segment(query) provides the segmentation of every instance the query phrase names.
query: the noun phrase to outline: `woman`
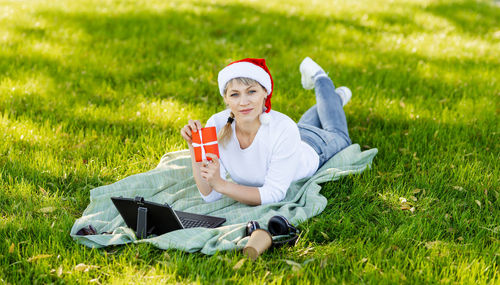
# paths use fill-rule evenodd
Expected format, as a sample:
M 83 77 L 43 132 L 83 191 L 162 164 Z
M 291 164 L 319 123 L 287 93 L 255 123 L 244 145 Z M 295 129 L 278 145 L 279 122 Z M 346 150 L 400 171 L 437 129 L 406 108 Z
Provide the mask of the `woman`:
M 335 89 L 333 83 L 320 66 L 307 56 L 300 65 L 302 86 L 306 89 L 315 89 L 317 104 L 307 111 L 297 124 L 287 116 L 271 109 L 271 100 L 273 89 L 273 81 L 264 59 L 255 59 L 249 58 L 233 62 L 220 71 L 218 77 L 219 90 L 228 109 L 213 115 L 207 122 L 206 127 L 215 126 L 218 133 L 220 160 L 215 155 L 207 154 L 211 161 L 195 162 L 191 133 L 203 128 L 199 120 L 191 120 L 181 130 L 181 135 L 187 142 L 191 153 L 193 173 L 199 191 L 205 201 L 210 202 L 220 199 L 224 195 L 245 204 L 256 205 L 279 202 L 285 198 L 287 189 L 293 181 L 310 176 L 336 153 L 351 144 L 343 107 L 349 100 L 351 96 L 350 90 L 345 87 Z M 226 181 L 227 173 L 234 182 Z

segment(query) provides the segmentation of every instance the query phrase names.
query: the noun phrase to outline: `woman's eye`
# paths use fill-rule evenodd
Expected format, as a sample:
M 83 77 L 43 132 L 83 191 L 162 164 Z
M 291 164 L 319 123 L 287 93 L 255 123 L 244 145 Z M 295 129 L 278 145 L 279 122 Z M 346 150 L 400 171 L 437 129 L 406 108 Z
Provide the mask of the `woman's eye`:
M 252 94 L 256 92 L 255 90 L 251 90 L 250 89 L 249 94 Z
M 239 94 L 235 93 L 233 93 L 229 96 L 234 97 L 238 95 Z

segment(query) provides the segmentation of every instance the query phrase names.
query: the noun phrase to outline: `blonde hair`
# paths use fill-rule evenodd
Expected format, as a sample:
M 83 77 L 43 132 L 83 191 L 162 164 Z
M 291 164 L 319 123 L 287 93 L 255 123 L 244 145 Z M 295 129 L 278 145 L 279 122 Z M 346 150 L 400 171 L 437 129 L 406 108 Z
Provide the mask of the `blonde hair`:
M 231 125 L 234 120 L 235 115 L 231 112 L 230 113 L 230 117 L 229 116 L 228 121 L 218 134 L 218 142 L 222 145 L 226 145 L 228 142 L 232 134 L 232 129 Z M 228 88 L 235 82 L 248 86 L 252 85 L 257 84 L 263 88 L 265 90 L 266 90 L 259 82 L 253 79 L 245 77 L 237 77 L 232 79 L 227 82 L 223 93 L 225 98 Z
M 232 126 L 231 128 L 232 120 L 231 123 L 228 119 L 228 121 L 225 125 L 221 130 L 218 135 L 218 142 L 222 145 L 226 145 L 228 142 L 232 134 Z M 234 121 L 234 115 L 231 111 L 230 115 L 230 119 L 231 117 Z

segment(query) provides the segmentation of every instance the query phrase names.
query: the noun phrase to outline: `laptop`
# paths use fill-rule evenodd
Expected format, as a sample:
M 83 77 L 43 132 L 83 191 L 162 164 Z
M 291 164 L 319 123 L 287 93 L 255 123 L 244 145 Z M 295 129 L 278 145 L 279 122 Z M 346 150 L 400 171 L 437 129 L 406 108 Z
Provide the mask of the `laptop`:
M 173 210 L 168 203 L 163 204 L 147 201 L 142 197 L 129 198 L 119 197 L 110 197 L 113 203 L 129 228 L 136 230 L 136 233 L 139 238 L 144 238 L 149 235 L 153 234 L 158 235 L 181 229 L 198 227 L 215 228 L 223 224 L 227 220 L 224 218 L 197 214 Z

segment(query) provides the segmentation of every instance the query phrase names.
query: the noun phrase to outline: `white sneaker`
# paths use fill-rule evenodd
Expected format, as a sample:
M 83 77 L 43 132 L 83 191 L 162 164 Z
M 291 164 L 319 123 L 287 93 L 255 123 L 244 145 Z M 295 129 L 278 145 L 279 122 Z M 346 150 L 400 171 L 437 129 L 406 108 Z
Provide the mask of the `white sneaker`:
M 313 89 L 314 87 L 315 78 L 317 75 L 322 73 L 326 75 L 326 74 L 322 68 L 310 58 L 306 57 L 301 63 L 299 69 L 301 73 L 301 82 L 304 89 Z
M 343 106 L 345 106 L 350 100 L 352 96 L 352 93 L 350 89 L 344 86 L 343 86 L 335 89 L 336 92 L 341 98 Z

